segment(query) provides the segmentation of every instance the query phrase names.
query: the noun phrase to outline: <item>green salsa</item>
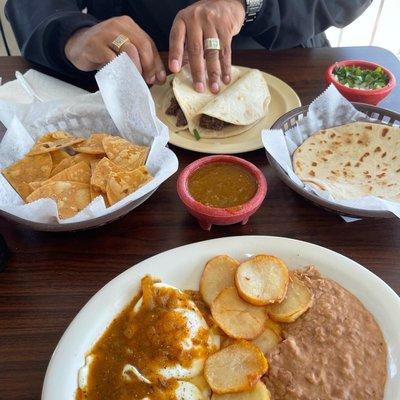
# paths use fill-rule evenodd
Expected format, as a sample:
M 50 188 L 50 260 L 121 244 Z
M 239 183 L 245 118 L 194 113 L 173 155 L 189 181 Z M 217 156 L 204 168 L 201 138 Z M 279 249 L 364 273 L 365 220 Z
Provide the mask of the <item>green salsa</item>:
M 253 174 L 241 166 L 233 163 L 225 162 L 212 162 L 201 167 L 192 173 L 188 181 L 188 188 L 191 195 L 194 199 L 203 204 L 208 206 L 220 208 L 227 208 L 241 205 L 253 198 L 256 193 L 258 188 L 258 184 Z
M 371 90 L 383 88 L 387 85 L 389 81 L 388 77 L 381 67 L 373 69 L 362 68 L 357 66 L 342 66 L 344 67 L 337 66 L 333 71 L 333 76 L 335 80 L 344 85 L 351 88 L 355 88 L 365 90 Z

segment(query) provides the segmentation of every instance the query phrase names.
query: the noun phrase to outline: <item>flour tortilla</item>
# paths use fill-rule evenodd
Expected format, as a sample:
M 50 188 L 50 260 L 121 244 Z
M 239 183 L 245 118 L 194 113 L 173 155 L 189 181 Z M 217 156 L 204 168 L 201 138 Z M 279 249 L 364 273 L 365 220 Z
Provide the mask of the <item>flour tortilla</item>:
M 168 108 L 171 98 L 174 96 L 178 102 L 188 121 L 188 125 L 183 127 L 176 127 L 176 131 L 187 129 L 193 134 L 196 129 L 202 138 L 221 138 L 235 136 L 249 129 L 266 115 L 270 98 L 268 86 L 260 71 L 241 67 L 232 67 L 231 83 L 227 86 L 222 84 L 220 92 L 216 95 L 210 92 L 208 88 L 201 94 L 193 90 L 192 79 L 189 68 L 185 67 L 173 78 L 172 88 L 167 94 L 163 102 L 163 111 Z M 222 120 L 233 125 L 224 127 L 221 131 L 210 130 L 199 126 L 199 121 L 202 114 Z M 176 121 L 175 117 L 166 115 L 167 122 L 174 127 Z
M 357 122 L 320 131 L 305 140 L 302 145 L 298 147 L 293 155 L 293 165 L 295 173 L 305 183 L 315 188 L 328 191 L 336 199 L 354 199 L 366 196 L 374 196 L 391 201 L 400 202 L 400 128 L 379 124 Z

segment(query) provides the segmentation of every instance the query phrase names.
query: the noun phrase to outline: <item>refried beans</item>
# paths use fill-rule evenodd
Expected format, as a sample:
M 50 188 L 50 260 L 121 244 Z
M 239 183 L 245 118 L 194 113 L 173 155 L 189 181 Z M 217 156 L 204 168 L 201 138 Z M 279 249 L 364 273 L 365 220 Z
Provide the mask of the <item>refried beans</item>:
M 271 393 L 273 400 L 382 400 L 387 374 L 387 348 L 381 331 L 376 321 L 357 298 L 335 282 L 321 277 L 320 273 L 313 266 L 296 273 L 313 291 L 313 306 L 294 323 L 282 325 L 284 340 L 267 354 L 269 365 L 269 372 L 263 379 Z

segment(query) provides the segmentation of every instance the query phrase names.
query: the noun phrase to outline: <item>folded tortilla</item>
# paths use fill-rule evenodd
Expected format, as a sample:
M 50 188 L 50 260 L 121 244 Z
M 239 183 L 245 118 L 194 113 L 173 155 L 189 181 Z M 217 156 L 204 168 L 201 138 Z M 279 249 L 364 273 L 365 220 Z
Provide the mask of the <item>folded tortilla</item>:
M 185 116 L 188 123 L 186 126 L 177 127 L 176 131 L 187 129 L 193 134 L 196 129 L 202 138 L 221 138 L 235 136 L 249 129 L 267 114 L 269 102 L 271 98 L 266 80 L 260 71 L 241 67 L 232 67 L 231 80 L 230 85 L 222 85 L 219 94 L 212 94 L 208 88 L 202 93 L 196 92 L 193 87 L 191 74 L 189 68 L 185 67 L 174 77 L 171 90 L 167 94 L 163 103 L 163 110 L 167 109 L 174 96 Z M 200 126 L 200 119 L 203 114 L 227 123 L 221 130 L 213 130 Z M 176 121 L 175 117 L 166 115 L 168 122 L 174 126 Z

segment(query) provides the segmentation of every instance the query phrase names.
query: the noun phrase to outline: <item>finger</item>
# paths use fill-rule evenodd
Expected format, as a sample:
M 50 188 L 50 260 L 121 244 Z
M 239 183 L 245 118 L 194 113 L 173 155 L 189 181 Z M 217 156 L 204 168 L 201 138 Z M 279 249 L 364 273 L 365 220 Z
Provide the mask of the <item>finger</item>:
M 186 27 L 184 21 L 180 18 L 176 18 L 174 22 L 170 33 L 169 42 L 169 68 L 171 72 L 176 73 L 180 71 L 182 64 L 184 49 L 186 31 Z
M 108 47 L 104 47 L 106 48 L 102 49 L 101 55 L 99 55 L 96 61 L 97 67 L 98 70 L 105 66 L 106 64 L 110 62 L 117 56 L 115 52 L 109 48 Z
M 219 54 L 219 50 L 213 50 L 205 50 L 205 55 L 209 85 L 210 89 L 212 93 L 218 93 L 220 89 L 221 68 L 220 63 Z M 216 30 L 210 27 L 204 30 L 204 39 L 211 38 L 218 38 Z
M 137 41 L 136 47 L 137 46 L 143 71 L 143 75 L 145 80 L 148 84 L 153 84 L 156 78 L 155 73 L 156 75 L 156 70 L 155 59 L 154 55 L 153 46 L 152 40 L 145 36 Z
M 199 92 L 203 92 L 205 88 L 205 71 L 203 47 L 203 36 L 202 31 L 199 27 L 192 26 L 189 30 L 187 25 L 187 46 L 189 61 L 193 82 L 194 89 Z
M 221 44 L 221 49 L 219 53 L 222 80 L 226 85 L 230 83 L 231 79 L 231 48 L 232 38 L 230 37 L 224 37 L 223 34 L 220 38 Z
M 138 70 L 141 75 L 142 73 L 142 67 L 141 65 L 139 53 L 135 45 L 134 46 L 131 42 L 127 42 L 121 47 L 121 51 L 126 52 L 127 54 L 131 59 L 134 63 Z
M 166 73 L 163 61 L 162 61 L 158 51 L 154 45 L 153 53 L 154 53 L 155 66 L 156 74 L 156 79 L 155 83 L 157 84 L 161 84 L 165 83 L 166 79 Z

